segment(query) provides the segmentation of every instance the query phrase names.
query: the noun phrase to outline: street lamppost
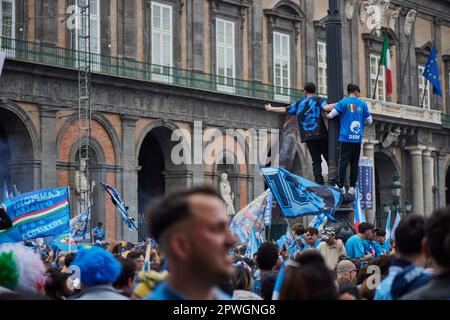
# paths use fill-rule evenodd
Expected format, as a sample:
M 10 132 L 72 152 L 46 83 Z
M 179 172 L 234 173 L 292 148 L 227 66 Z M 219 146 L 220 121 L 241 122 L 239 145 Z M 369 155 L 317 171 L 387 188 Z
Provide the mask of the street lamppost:
M 398 211 L 400 204 L 401 187 L 400 178 L 398 175 L 394 175 L 393 178 L 393 182 L 391 186 L 392 196 L 393 197 L 394 213 L 395 213 Z
M 329 0 L 329 8 L 327 18 L 325 22 L 326 32 L 326 41 L 327 75 L 328 99 L 331 104 L 338 101 L 343 98 L 343 81 L 342 36 L 342 24 L 340 14 L 340 0 Z M 329 143 L 328 147 L 329 155 L 328 160 L 329 178 L 330 184 L 334 185 L 337 181 L 337 145 L 337 141 L 339 134 L 339 119 L 330 119 L 328 127 L 328 138 Z

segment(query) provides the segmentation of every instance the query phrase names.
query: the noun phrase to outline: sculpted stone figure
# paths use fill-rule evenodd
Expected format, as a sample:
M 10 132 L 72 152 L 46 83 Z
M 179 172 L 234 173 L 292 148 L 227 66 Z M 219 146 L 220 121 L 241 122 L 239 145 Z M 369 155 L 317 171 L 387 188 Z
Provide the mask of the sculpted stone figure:
M 389 18 L 389 26 L 391 30 L 395 30 L 395 23 L 398 18 L 399 18 L 401 7 L 397 7 L 391 14 Z
M 389 133 L 384 140 L 382 146 L 384 147 L 382 148 L 387 148 L 393 144 L 397 140 L 401 133 L 401 129 L 400 128 L 396 128 L 393 132 L 389 132 Z
M 219 188 L 220 186 L 220 193 L 226 205 L 226 211 L 228 215 L 233 215 L 235 214 L 234 203 L 233 205 L 234 197 L 234 193 L 232 193 L 231 186 L 228 180 L 228 176 L 226 173 L 222 173 L 220 177 Z
M 347 0 L 346 3 L 346 16 L 348 20 L 352 20 L 354 13 L 357 2 L 357 0 Z
M 413 9 L 407 13 L 407 15 L 405 21 L 404 29 L 405 33 L 408 37 L 412 34 L 412 31 L 417 14 L 417 11 Z
M 92 181 L 91 182 L 89 187 L 89 182 L 87 177 L 86 168 L 86 161 L 81 159 L 80 165 L 80 169 L 75 172 L 75 190 L 79 197 L 80 211 L 81 212 L 85 210 L 91 206 L 90 195 L 94 188 L 96 182 Z

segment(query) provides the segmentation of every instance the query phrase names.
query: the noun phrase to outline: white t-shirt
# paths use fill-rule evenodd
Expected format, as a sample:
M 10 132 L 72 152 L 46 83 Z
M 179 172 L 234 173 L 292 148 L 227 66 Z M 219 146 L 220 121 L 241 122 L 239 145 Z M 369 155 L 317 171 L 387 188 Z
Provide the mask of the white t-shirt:
M 327 266 L 330 270 L 335 270 L 339 260 L 339 257 L 347 255 L 344 244 L 343 244 L 341 240 L 337 240 L 336 244 L 332 246 L 329 246 L 326 242 L 322 242 L 318 245 L 316 249 L 323 257 Z

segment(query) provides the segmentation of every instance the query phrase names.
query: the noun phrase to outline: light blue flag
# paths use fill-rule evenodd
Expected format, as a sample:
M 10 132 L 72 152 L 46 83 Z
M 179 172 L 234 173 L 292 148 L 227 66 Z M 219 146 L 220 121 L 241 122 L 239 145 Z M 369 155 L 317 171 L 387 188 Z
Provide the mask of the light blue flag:
M 319 185 L 299 176 L 293 174 L 282 168 L 274 167 L 268 168 L 260 168 L 263 176 L 277 202 L 281 209 L 284 216 L 288 218 L 300 217 L 310 215 L 326 214 L 327 218 L 333 221 L 334 212 L 340 205 L 343 199 L 343 195 L 340 189 L 332 187 Z
M 274 287 L 273 293 L 272 296 L 272 300 L 279 300 L 279 296 L 281 292 L 283 283 L 285 278 L 285 262 L 283 262 L 279 270 Z
M 69 194 L 68 187 L 59 188 L 35 191 L 23 194 L 13 199 L 9 199 L 2 204 L 5 208 L 13 223 L 13 226 L 7 230 L 0 231 L 0 243 L 16 243 L 16 242 L 51 236 L 57 236 L 68 230 L 70 217 L 69 210 Z
M 437 58 L 437 54 L 435 46 L 433 45 L 428 61 L 424 69 L 423 75 L 426 79 L 432 83 L 433 87 L 433 94 L 437 94 L 442 97 L 442 89 L 440 81 L 439 72 L 439 62 Z
M 310 223 L 309 226 L 310 227 L 316 228 L 319 232 L 323 229 L 325 225 L 328 220 L 327 216 L 324 214 L 320 214 L 315 216 L 314 217 Z
M 386 237 L 384 245 L 384 248 L 387 254 L 388 253 L 390 252 L 391 233 L 391 211 L 389 208 L 389 211 L 386 223 L 386 230 L 385 228 L 386 233 Z
M 256 230 L 252 230 L 251 234 L 249 238 L 249 241 L 247 245 L 247 249 L 245 255 L 248 258 L 253 259 L 253 256 L 258 250 L 263 241 L 262 241 L 261 237 Z
M 391 238 L 394 242 L 395 240 L 395 232 L 401 220 L 401 216 L 399 212 L 397 211 L 396 217 L 394 223 L 394 224 L 391 231 Z

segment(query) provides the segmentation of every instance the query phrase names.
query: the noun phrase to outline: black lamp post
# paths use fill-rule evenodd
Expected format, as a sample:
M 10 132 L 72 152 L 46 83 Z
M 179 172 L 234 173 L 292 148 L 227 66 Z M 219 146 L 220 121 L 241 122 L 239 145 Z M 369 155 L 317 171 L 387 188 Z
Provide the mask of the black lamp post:
M 327 73 L 328 100 L 331 103 L 337 102 L 343 98 L 343 80 L 342 47 L 342 24 L 340 14 L 340 0 L 329 0 L 329 5 L 328 16 L 325 22 L 326 32 Z M 329 152 L 328 172 L 330 184 L 334 185 L 337 181 L 337 162 L 338 156 L 337 145 L 337 141 L 339 134 L 339 119 L 329 120 L 328 133 L 329 144 L 328 148 Z

